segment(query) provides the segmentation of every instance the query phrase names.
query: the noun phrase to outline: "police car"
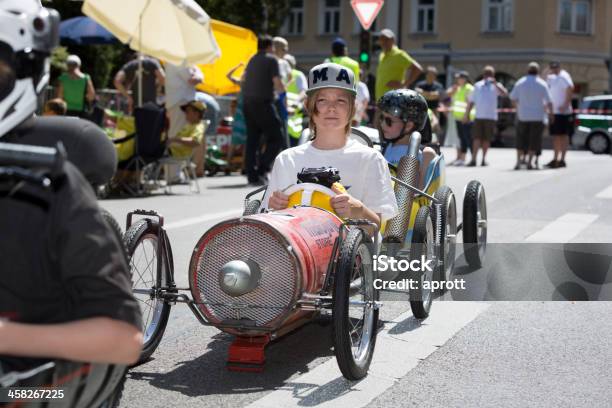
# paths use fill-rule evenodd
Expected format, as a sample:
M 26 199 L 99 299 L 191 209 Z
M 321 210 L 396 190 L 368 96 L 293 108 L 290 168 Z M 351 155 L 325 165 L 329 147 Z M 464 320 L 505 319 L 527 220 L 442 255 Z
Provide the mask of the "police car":
M 582 102 L 579 112 L 576 116 L 575 123 L 575 129 L 572 142 L 575 146 L 584 147 L 596 154 L 610 153 L 610 148 L 612 145 L 612 95 L 595 96 L 585 97 Z

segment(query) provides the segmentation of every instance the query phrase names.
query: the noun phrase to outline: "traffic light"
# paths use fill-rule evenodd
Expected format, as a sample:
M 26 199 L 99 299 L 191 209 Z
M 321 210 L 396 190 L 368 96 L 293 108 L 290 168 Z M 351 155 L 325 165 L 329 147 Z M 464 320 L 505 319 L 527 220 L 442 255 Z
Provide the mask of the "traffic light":
M 360 38 L 360 47 L 359 62 L 368 66 L 370 62 L 371 44 L 371 38 L 370 31 L 361 29 Z

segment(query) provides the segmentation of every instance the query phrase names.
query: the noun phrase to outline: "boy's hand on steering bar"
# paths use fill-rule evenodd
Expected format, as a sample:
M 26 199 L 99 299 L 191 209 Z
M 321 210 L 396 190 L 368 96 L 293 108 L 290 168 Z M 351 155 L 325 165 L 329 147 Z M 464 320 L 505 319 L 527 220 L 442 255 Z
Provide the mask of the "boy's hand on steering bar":
M 286 209 L 289 203 L 289 196 L 285 194 L 280 191 L 277 191 L 273 192 L 269 199 L 269 202 L 268 207 L 275 210 L 279 210 Z
M 353 197 L 349 194 L 340 190 L 336 186 L 332 185 L 332 189 L 337 195 L 331 198 L 330 203 L 332 207 L 338 216 L 342 218 L 361 218 L 361 213 L 364 207 L 362 202 Z

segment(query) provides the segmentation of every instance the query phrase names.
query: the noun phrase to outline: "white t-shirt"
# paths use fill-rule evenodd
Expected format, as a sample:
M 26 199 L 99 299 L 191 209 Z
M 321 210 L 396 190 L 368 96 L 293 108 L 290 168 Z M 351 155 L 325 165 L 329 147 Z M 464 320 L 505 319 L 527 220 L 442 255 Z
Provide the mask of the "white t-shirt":
M 305 92 L 308 88 L 307 78 L 306 78 L 305 74 L 298 70 L 292 70 L 291 73 L 297 77 L 295 78 L 294 78 L 296 82 L 296 86 L 299 92 Z
M 285 150 L 277 156 L 270 177 L 270 181 L 261 207 L 268 209 L 269 196 L 275 191 L 281 191 L 292 185 L 297 183 L 297 174 L 304 168 L 335 167 L 339 171 L 341 184 L 348 188 L 348 193 L 360 201 L 371 210 L 382 215 L 383 220 L 390 219 L 398 213 L 398 208 L 392 185 L 387 163 L 381 153 L 358 142 L 349 139 L 342 149 L 322 150 L 313 146 L 311 142 Z
M 355 119 L 359 121 L 363 118 L 364 113 L 370 100 L 370 94 L 367 86 L 364 82 L 360 81 L 357 83 L 356 106 L 357 108 L 355 114 Z
M 199 68 L 195 66 L 177 66 L 166 62 L 165 67 L 166 78 L 165 79 L 166 107 L 170 108 L 178 104 L 183 104 L 195 100 L 196 92 L 195 86 L 188 83 L 188 81 L 193 73 L 201 82 L 203 79 L 203 75 Z
M 551 74 L 547 75 L 547 83 L 550 90 L 554 114 L 572 114 L 571 104 L 566 109 L 562 110 L 561 107 L 565 102 L 567 90 L 573 88 L 573 83 L 567 72 L 562 71 L 559 75 Z M 564 72 L 568 75 L 562 73 Z
M 527 75 L 518 80 L 510 94 L 510 98 L 518 103 L 517 115 L 519 121 L 524 121 L 543 122 L 545 118 L 546 112 L 545 105 L 551 101 L 550 93 L 547 85 L 545 81 L 536 75 Z
M 291 65 L 285 60 L 281 58 L 277 58 L 279 66 L 279 71 L 282 82 L 286 85 L 288 83 L 289 77 L 292 71 Z
M 475 83 L 473 92 L 468 95 L 468 100 L 474 104 L 475 114 L 475 119 L 498 120 L 497 103 L 497 97 L 501 94 L 498 88 L 492 82 L 483 80 L 482 80 Z

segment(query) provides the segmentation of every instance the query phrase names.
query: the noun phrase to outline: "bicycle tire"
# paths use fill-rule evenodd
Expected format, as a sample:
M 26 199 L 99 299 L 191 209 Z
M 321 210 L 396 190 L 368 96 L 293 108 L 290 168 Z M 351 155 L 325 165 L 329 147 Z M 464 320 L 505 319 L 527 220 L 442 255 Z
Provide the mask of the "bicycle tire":
M 377 335 L 379 310 L 374 306 L 371 316 L 366 316 L 366 310 L 364 309 L 362 329 L 358 349 L 360 357 L 356 359 L 353 349 L 349 307 L 351 279 L 354 271 L 356 259 L 362 246 L 366 247 L 367 240 L 360 229 L 351 229 L 342 244 L 334 277 L 333 292 L 333 310 L 332 314 L 334 351 L 338 365 L 344 377 L 350 380 L 358 380 L 366 376 L 373 356 Z M 373 301 L 378 301 L 378 292 L 373 285 L 373 270 L 370 269 L 370 282 L 365 282 L 369 280 L 364 275 L 362 284 L 365 290 L 373 290 Z M 365 347 L 361 350 L 363 339 L 367 334 Z M 371 256 L 367 259 L 362 259 L 362 263 L 371 260 Z
M 143 312 L 143 333 L 145 337 L 141 354 L 136 365 L 146 362 L 155 351 L 162 339 L 169 317 L 171 305 L 155 296 L 156 302 L 153 318 L 152 316 L 151 324 L 147 324 L 148 316 L 146 320 Z M 124 241 L 129 255 L 133 289 L 135 285 L 134 272 L 135 268 L 134 261 L 134 254 L 139 245 L 147 240 L 152 240 L 151 245 L 157 258 L 157 244 L 158 236 L 152 225 L 150 220 L 142 219 L 134 223 L 126 232 Z M 171 281 L 171 276 L 170 272 L 166 266 L 166 262 L 162 258 L 162 282 L 155 282 L 151 289 L 157 287 L 164 286 L 164 279 L 166 284 Z M 162 256 L 171 256 L 171 254 L 162 254 Z M 153 279 L 157 280 L 157 276 Z M 151 264 L 154 262 L 147 262 Z

